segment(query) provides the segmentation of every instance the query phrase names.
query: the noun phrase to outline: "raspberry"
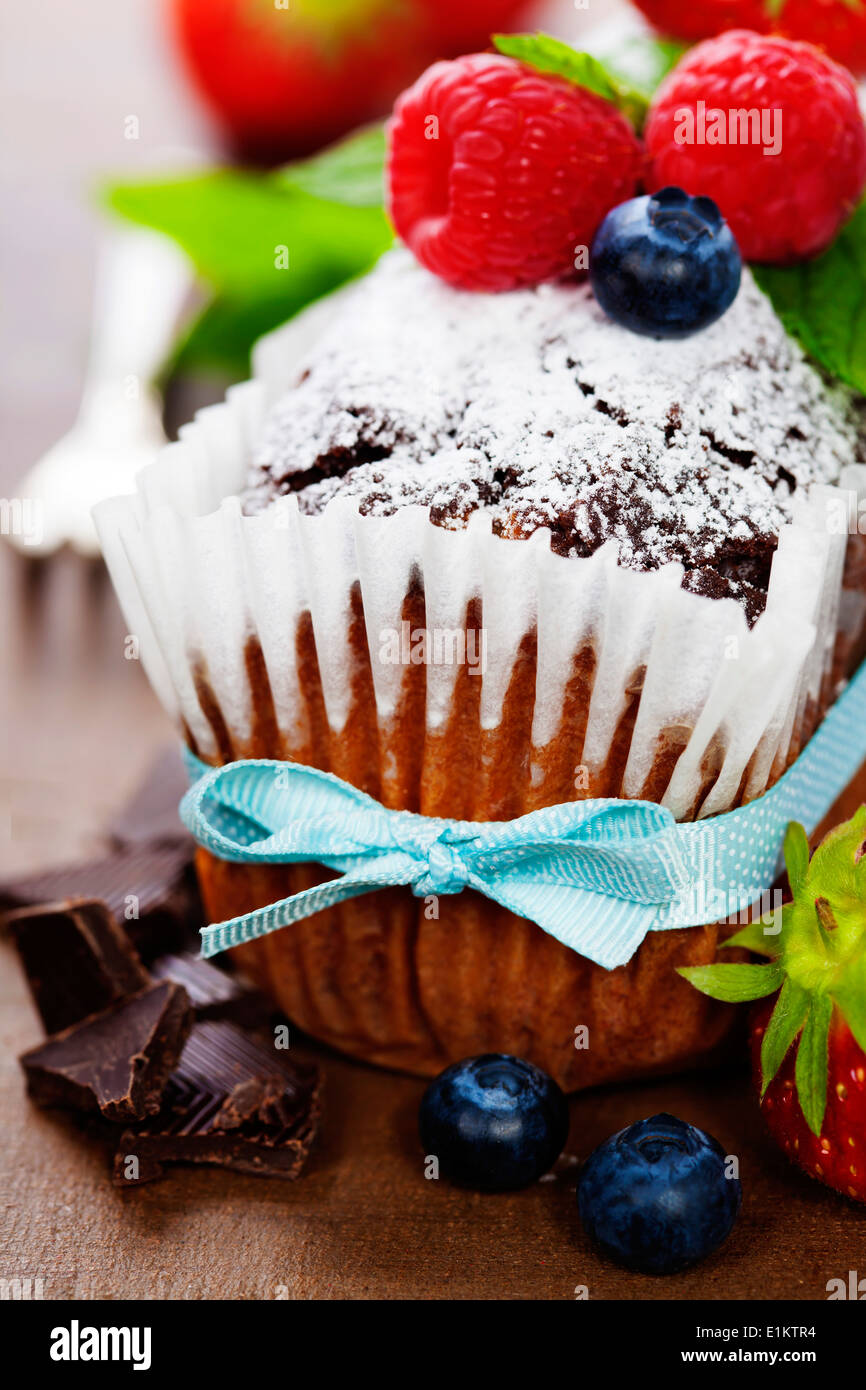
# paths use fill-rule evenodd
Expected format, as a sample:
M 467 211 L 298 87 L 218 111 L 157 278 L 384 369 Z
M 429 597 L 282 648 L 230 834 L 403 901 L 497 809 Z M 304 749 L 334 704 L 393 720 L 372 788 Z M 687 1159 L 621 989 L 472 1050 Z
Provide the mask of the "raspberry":
M 694 195 L 712 196 L 727 220 L 746 260 L 784 264 L 810 258 L 825 249 L 854 209 L 866 183 L 866 132 L 851 75 L 808 44 L 733 30 L 692 50 L 662 85 L 653 101 L 646 130 L 651 190 L 674 184 Z M 765 153 L 779 137 L 779 153 Z M 709 143 L 722 134 L 730 143 Z
M 498 292 L 574 273 L 576 248 L 588 246 L 609 208 L 633 196 L 642 167 L 642 148 L 625 118 L 607 101 L 558 77 L 543 75 L 503 55 L 477 54 L 433 65 L 398 101 L 390 124 L 388 168 L 389 208 L 396 230 L 421 263 L 455 287 Z
M 854 0 L 782 0 L 781 6 L 769 0 L 637 0 L 639 7 L 659 30 L 674 37 L 686 40 L 700 40 L 733 28 L 746 28 L 766 33 L 770 32 L 813 43 L 858 74 L 866 73 L 866 5 Z
M 690 41 L 702 40 L 733 28 L 745 28 L 768 33 L 771 22 L 767 0 L 635 0 L 638 7 L 659 31 L 674 38 Z M 816 0 L 808 0 L 811 5 Z

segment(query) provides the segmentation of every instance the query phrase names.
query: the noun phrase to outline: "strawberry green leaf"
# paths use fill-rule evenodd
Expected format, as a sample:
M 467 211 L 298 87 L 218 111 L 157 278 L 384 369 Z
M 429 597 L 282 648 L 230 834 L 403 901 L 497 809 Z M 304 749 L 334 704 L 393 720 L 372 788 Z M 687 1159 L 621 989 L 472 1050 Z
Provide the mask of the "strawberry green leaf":
M 493 35 L 492 42 L 499 51 L 543 73 L 559 76 L 595 94 L 617 107 L 639 132 L 642 128 L 648 111 L 648 102 L 646 94 L 625 82 L 606 67 L 599 59 L 588 53 L 578 51 L 562 41 L 546 34 L 540 33 L 533 35 Z
M 384 125 L 376 124 L 363 128 L 311 158 L 285 166 L 275 176 L 286 188 L 306 193 L 318 198 L 356 207 L 382 207 L 384 200 L 384 171 L 386 148 Z
M 792 892 L 795 896 L 802 891 L 804 887 L 810 859 L 808 839 L 804 827 L 797 822 L 790 822 L 787 828 L 783 847 L 787 871 Z
M 781 948 L 778 934 L 766 932 L 762 921 L 757 920 L 747 924 L 731 937 L 720 944 L 720 949 L 735 948 L 744 948 L 756 954 L 772 958 L 778 955 Z
M 679 967 L 677 971 L 701 992 L 715 999 L 727 1002 L 744 1002 L 758 999 L 774 993 L 781 986 L 783 979 L 781 965 L 776 961 L 766 965 L 740 964 L 716 964 L 694 967 Z
M 861 1050 L 866 1054 L 866 956 L 863 956 L 845 969 L 842 979 L 830 991 L 833 999 Z
M 799 1103 L 809 1128 L 816 1136 L 820 1134 L 826 1106 L 828 1071 L 828 1050 L 829 1028 L 832 1012 L 832 1000 L 825 994 L 815 994 L 803 1028 L 795 1063 L 795 1079 Z
M 769 297 L 784 325 L 816 362 L 861 393 L 866 393 L 866 205 L 864 201 L 828 250 L 815 260 L 790 267 L 753 266 L 753 272 L 759 285 Z
M 862 805 L 851 819 L 837 826 L 828 833 L 816 850 L 809 865 L 808 886 L 810 895 L 823 895 L 834 901 L 841 891 L 850 893 L 854 891 L 854 874 L 866 842 L 866 805 Z
M 791 1045 L 803 1026 L 809 1009 L 809 996 L 807 992 L 788 978 L 783 985 L 777 1002 L 764 1034 L 761 1047 L 762 1096 L 777 1072 Z
M 804 893 L 813 904 L 820 923 L 825 947 L 836 962 L 841 963 L 866 947 L 866 898 L 863 891 L 864 881 L 860 865 L 864 857 L 862 852 L 866 836 L 866 806 L 862 806 L 852 818 L 830 832 L 816 850 L 810 863 Z

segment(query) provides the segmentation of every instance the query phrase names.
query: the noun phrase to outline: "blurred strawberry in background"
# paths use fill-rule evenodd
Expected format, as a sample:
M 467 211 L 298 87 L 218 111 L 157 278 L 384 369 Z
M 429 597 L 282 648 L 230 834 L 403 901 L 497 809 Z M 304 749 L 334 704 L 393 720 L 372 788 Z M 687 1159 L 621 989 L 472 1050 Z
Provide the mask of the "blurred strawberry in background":
M 699 40 L 714 36 L 728 29 L 750 29 L 810 42 L 825 49 L 830 55 L 856 73 L 866 75 L 866 0 L 636 0 L 638 7 L 663 34 L 683 40 Z
M 175 35 L 189 72 L 235 150 L 246 157 L 274 162 L 316 149 L 363 122 L 386 113 L 395 96 L 433 60 L 488 46 L 491 31 L 506 28 L 530 7 L 525 0 L 170 0 Z

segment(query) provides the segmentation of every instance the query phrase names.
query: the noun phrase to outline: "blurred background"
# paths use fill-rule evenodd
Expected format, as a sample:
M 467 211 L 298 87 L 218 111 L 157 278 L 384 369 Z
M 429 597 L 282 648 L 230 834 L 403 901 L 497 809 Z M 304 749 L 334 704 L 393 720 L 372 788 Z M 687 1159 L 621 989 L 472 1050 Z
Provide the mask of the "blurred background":
M 206 167 L 228 156 L 223 132 L 193 86 L 172 19 L 171 9 L 214 16 L 233 7 L 220 0 L 173 6 L 170 0 L 80 0 L 72 6 L 29 0 L 27 5 L 3 5 L 0 107 L 2 195 L 7 212 L 0 234 L 0 271 L 3 281 L 2 351 L 0 390 L 4 443 L 0 464 L 0 495 L 8 496 L 18 478 L 74 419 L 83 386 L 99 237 L 104 225 L 99 206 L 100 192 L 111 179 L 130 180 Z M 541 0 L 486 0 L 473 11 L 482 15 L 481 32 L 515 19 L 517 29 L 543 27 L 566 38 L 630 8 L 623 0 Z M 362 104 L 367 78 L 362 59 L 352 87 L 362 96 L 359 121 L 342 112 L 345 130 L 376 113 Z M 290 0 L 301 9 L 340 12 L 350 8 L 352 0 Z M 339 133 L 338 125 L 324 121 L 319 142 L 312 126 L 302 132 L 299 147 L 313 148 Z M 396 63 L 391 84 L 399 90 L 421 66 L 410 57 L 402 73 Z M 473 12 L 471 1 L 433 0 L 428 9 Z M 370 10 L 376 0 L 354 0 Z
M 326 55 L 317 69 L 306 51 L 275 53 L 270 8 L 259 0 L 83 0 L 74 6 L 33 0 L 3 6 L 0 24 L 0 192 L 6 212 L 1 228 L 0 505 L 0 847 L 0 880 L 98 852 L 106 820 L 138 782 L 156 749 L 174 737 L 134 660 L 125 660 L 122 622 L 87 528 L 85 494 L 122 490 L 161 437 L 162 423 L 146 377 L 155 375 L 165 390 L 167 433 L 245 372 L 249 345 L 256 334 L 376 258 L 390 235 L 378 202 L 377 129 L 337 178 L 350 199 L 323 222 L 319 194 L 331 195 L 332 166 L 300 165 L 295 185 L 276 188 L 266 168 L 305 155 L 386 111 L 392 99 L 435 56 L 479 49 L 490 30 L 543 28 L 569 39 L 625 11 L 638 26 L 637 12 L 615 0 L 424 0 L 398 6 L 391 0 L 290 0 L 302 39 Z M 179 232 L 192 247 L 200 272 L 165 240 L 127 230 L 118 243 L 108 201 L 135 217 Z M 274 276 L 274 245 L 292 242 L 292 271 Z M 44 514 L 26 508 L 47 489 L 61 501 Z M 214 168 L 244 162 L 250 172 L 213 174 Z M 252 29 L 239 30 L 241 11 L 257 14 Z M 87 431 L 74 426 L 85 394 Z M 62 531 L 74 511 L 71 547 Z

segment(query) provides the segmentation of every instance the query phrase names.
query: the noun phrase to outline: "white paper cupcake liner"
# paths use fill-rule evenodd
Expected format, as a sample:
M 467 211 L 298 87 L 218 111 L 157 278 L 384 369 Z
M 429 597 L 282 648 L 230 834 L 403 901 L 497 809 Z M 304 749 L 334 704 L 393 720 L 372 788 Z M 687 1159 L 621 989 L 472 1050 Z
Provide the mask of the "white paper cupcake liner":
M 682 590 L 679 564 L 644 573 L 620 567 L 612 540 L 588 559 L 567 559 L 552 553 L 545 530 L 524 541 L 494 537 L 486 514 L 477 512 L 463 531 L 436 527 L 421 507 L 408 507 L 386 518 L 359 515 L 353 499 L 337 497 L 320 516 L 301 515 L 295 497 L 285 497 L 258 515 L 243 516 L 239 499 L 264 414 L 275 396 L 291 385 L 312 333 L 333 310 L 325 302 L 264 341 L 256 353 L 257 378 L 232 389 L 224 403 L 204 410 L 138 479 L 137 493 L 99 504 L 95 517 L 107 565 L 148 675 L 163 704 L 206 760 L 220 761 L 220 746 L 202 696 L 202 674 L 225 723 L 242 745 L 254 724 L 253 694 L 243 654 L 252 638 L 261 650 L 278 727 L 287 747 L 303 746 L 305 708 L 295 635 L 310 615 L 328 725 L 338 736 L 353 715 L 353 667 L 346 641 L 353 601 L 362 600 L 378 724 L 385 729 L 397 714 L 406 667 L 380 658 L 385 635 L 400 629 L 406 595 L 421 582 L 428 633 L 462 631 L 470 603 L 480 601 L 486 647 L 480 698 L 480 728 L 496 730 L 523 641 L 534 631 L 537 641 L 530 776 L 543 803 L 544 751 L 559 734 L 566 688 L 578 653 L 591 651 L 595 662 L 585 739 L 574 755 L 590 779 L 601 779 L 623 717 L 639 697 L 620 791 L 640 798 L 664 742 L 681 747 L 662 798 L 678 818 L 721 812 L 763 790 L 783 769 L 804 730 L 829 700 L 840 638 L 854 642 L 863 623 L 866 596 L 842 590 L 847 536 L 828 527 L 828 506 L 855 507 L 866 494 L 866 467 L 851 466 L 837 488 L 818 487 L 798 499 L 794 521 L 782 531 L 771 572 L 766 610 L 751 630 L 734 599 L 714 600 Z M 445 728 L 451 712 L 458 666 L 432 663 L 425 666 L 427 732 Z

